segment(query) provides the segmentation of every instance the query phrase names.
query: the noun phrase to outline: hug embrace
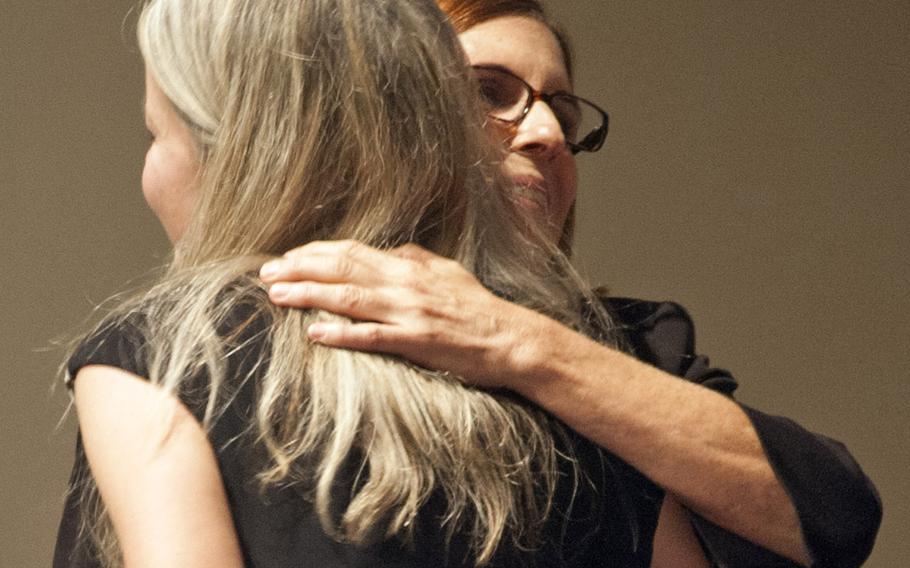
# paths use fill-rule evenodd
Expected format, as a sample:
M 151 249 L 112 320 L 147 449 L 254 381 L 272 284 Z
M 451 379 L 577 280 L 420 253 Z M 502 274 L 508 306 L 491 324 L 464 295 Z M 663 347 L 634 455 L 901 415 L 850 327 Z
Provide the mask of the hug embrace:
M 138 21 L 138 41 L 146 67 L 145 123 L 152 136 L 142 177 L 143 194 L 174 246 L 172 260 L 155 284 L 120 303 L 74 347 L 66 365 L 81 428 L 72 482 L 58 537 L 55 566 L 326 567 L 860 566 L 870 552 L 882 517 L 878 493 L 842 444 L 734 401 L 735 379 L 694 351 L 694 325 L 677 304 L 599 296 L 578 274 L 570 261 L 577 184 L 576 157 L 599 150 L 608 134 L 608 116 L 592 98 L 574 93 L 570 44 L 533 0 L 150 0 Z

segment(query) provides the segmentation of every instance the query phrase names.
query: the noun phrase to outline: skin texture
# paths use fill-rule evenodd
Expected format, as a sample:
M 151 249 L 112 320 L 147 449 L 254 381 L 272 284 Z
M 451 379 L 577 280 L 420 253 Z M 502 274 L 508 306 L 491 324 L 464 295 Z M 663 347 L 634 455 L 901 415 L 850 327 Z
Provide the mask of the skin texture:
M 181 403 L 144 379 L 114 367 L 95 365 L 81 368 L 75 382 L 75 399 L 85 450 L 92 472 L 115 527 L 128 568 L 172 566 L 191 566 L 195 568 L 242 568 L 243 561 L 216 460 L 206 435 L 199 424 Z
M 194 184 L 199 168 L 196 147 L 190 130 L 180 118 L 152 76 L 146 73 L 145 117 L 146 127 L 151 137 L 151 142 L 146 154 L 142 176 L 142 191 L 148 205 L 159 219 L 171 242 L 175 243 L 185 230 L 196 200 Z
M 735 403 L 721 395 L 674 377 L 585 337 L 541 315 L 495 297 L 459 265 L 411 245 L 383 252 L 352 242 L 307 244 L 264 266 L 260 276 L 270 286 L 270 298 L 279 305 L 324 309 L 363 321 L 355 324 L 316 324 L 308 330 L 312 339 L 334 346 L 401 355 L 427 367 L 449 371 L 480 387 L 509 388 L 551 412 L 577 431 L 630 463 L 668 492 L 656 536 L 654 566 L 680 566 L 683 558 L 697 566 L 704 561 L 680 504 L 723 527 L 777 553 L 806 565 L 810 562 L 794 506 L 772 470 L 750 421 Z M 543 24 L 525 17 L 495 18 L 460 35 L 472 64 L 502 65 L 540 90 L 566 88 L 568 78 L 555 37 Z M 546 125 L 552 114 L 540 100 L 513 139 L 503 168 L 520 185 L 531 175 L 539 176 L 532 186 L 545 190 L 544 207 L 537 210 L 552 227 L 555 242 L 575 195 L 575 165 L 569 152 L 555 148 L 558 138 Z
M 655 544 L 651 567 L 684 568 L 709 568 L 709 564 L 701 550 L 700 545 L 691 528 L 687 512 L 675 499 L 665 499 L 662 506 L 660 519 L 654 539 Z

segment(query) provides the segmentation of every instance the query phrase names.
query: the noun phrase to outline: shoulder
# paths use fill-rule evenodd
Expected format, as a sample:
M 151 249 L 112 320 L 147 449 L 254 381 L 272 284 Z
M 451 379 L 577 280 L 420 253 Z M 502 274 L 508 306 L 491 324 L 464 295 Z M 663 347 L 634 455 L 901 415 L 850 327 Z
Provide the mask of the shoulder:
M 148 372 L 144 351 L 147 344 L 146 319 L 139 313 L 126 317 L 107 319 L 84 337 L 72 353 L 66 364 L 66 385 L 72 388 L 74 379 L 82 368 L 93 365 L 100 365 L 118 368 L 135 375 L 146 377 Z
M 629 329 L 646 330 L 658 330 L 666 333 L 673 332 L 681 340 L 685 340 L 694 344 L 694 325 L 690 316 L 686 309 L 678 303 L 670 301 L 652 301 L 634 298 L 603 296 L 600 299 L 620 325 Z
M 695 326 L 692 318 L 687 310 L 678 303 L 670 301 L 651 301 L 631 298 L 602 296 L 600 299 L 622 332 L 633 355 L 640 360 L 669 373 L 730 395 L 738 387 L 735 379 L 725 370 L 711 367 L 709 358 L 697 352 Z
M 152 309 L 142 306 L 112 314 L 81 340 L 68 358 L 65 369 L 67 386 L 72 387 L 72 382 L 82 368 L 93 365 L 114 367 L 143 378 L 150 378 L 151 361 L 167 357 L 176 348 L 177 336 L 187 345 L 197 342 L 201 345 L 206 338 L 217 336 L 226 359 L 248 355 L 254 346 L 261 346 L 258 340 L 269 327 L 271 316 L 265 293 L 248 293 L 242 296 L 233 296 L 227 290 L 222 296 L 231 298 L 212 313 L 206 325 L 195 328 L 184 326 L 179 313 L 171 313 L 166 309 Z
M 623 332 L 635 355 L 641 359 L 665 370 L 680 369 L 695 350 L 695 331 L 693 322 L 688 312 L 678 303 L 667 301 L 650 301 L 638 299 L 618 297 L 604 297 L 600 299 Z

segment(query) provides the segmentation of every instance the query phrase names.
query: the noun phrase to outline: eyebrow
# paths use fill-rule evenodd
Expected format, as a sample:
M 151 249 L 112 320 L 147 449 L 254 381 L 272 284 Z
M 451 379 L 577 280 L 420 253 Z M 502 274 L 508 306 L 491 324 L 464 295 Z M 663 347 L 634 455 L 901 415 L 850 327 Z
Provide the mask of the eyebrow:
M 505 65 L 496 63 L 486 64 L 480 63 L 482 64 L 470 64 L 471 68 L 489 69 L 507 73 L 527 84 L 528 84 L 524 77 Z M 534 90 L 542 94 L 549 95 L 569 95 L 575 97 L 574 88 L 570 80 L 568 89 L 549 89 L 539 91 L 532 86 L 530 87 Z
M 492 63 L 490 64 L 472 64 L 471 67 L 475 67 L 482 68 L 491 69 L 507 73 L 521 79 L 520 75 L 518 73 L 506 66 L 501 64 Z

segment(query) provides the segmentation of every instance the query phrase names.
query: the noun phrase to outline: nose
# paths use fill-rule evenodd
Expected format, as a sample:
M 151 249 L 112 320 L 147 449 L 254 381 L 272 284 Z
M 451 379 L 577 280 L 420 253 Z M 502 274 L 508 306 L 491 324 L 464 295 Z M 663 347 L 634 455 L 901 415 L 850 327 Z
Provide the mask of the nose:
M 548 158 L 560 152 L 567 151 L 565 138 L 560 124 L 549 105 L 541 100 L 536 100 L 527 114 L 518 126 L 517 130 L 511 142 L 511 150 L 517 152 L 543 158 Z

